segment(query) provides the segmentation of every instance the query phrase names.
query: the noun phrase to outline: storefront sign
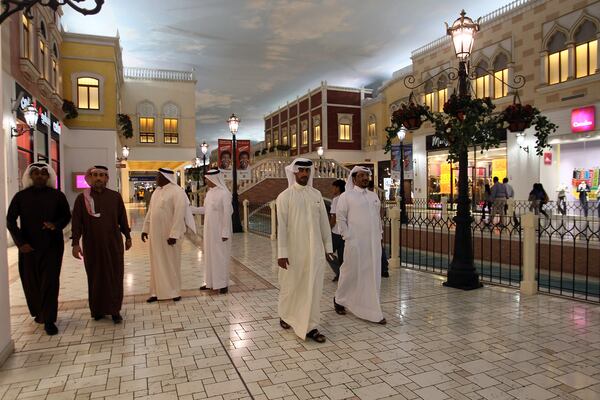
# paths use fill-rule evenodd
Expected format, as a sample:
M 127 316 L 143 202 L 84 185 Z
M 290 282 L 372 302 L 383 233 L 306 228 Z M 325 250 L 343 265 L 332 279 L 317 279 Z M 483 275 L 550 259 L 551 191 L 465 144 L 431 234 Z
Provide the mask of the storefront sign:
M 492 176 L 494 177 L 498 177 L 501 182 L 506 176 L 507 178 L 507 164 L 506 159 L 502 158 L 503 159 L 496 159 L 492 160 Z
M 62 130 L 62 126 L 60 122 L 54 115 L 51 115 L 51 123 L 52 133 L 58 135 L 60 135 Z
M 30 105 L 34 104 L 32 95 L 17 83 L 15 83 L 15 94 L 17 97 L 21 94 L 20 102 L 19 100 L 19 105 L 16 110 L 17 118 L 25 121 L 24 117 L 23 110 Z
M 412 180 L 414 176 L 413 167 L 413 153 L 411 144 L 405 144 L 403 147 L 404 152 L 404 156 L 402 158 L 404 162 L 404 179 Z M 391 154 L 391 163 L 392 167 L 391 174 L 393 179 L 400 180 L 400 164 L 401 160 L 400 151 L 400 145 L 392 145 Z
M 445 140 L 438 137 L 434 135 L 428 135 L 426 138 L 426 150 L 429 151 L 433 151 L 445 149 L 449 147 L 449 143 Z
M 572 132 L 586 132 L 595 130 L 595 116 L 596 110 L 595 106 L 584 107 L 571 110 L 571 128 Z

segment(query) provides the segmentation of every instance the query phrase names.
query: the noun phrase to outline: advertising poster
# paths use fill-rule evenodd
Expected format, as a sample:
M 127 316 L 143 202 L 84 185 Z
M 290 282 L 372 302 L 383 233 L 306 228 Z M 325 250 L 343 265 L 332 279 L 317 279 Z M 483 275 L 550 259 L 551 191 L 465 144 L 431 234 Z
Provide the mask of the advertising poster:
M 231 170 L 232 164 L 232 141 L 228 139 L 218 139 L 218 168 L 222 170 Z
M 495 159 L 493 160 L 492 161 L 492 176 L 495 177 L 497 176 L 499 179 L 501 183 L 506 176 L 507 178 L 507 166 L 506 159 Z
M 413 153 L 411 144 L 404 144 L 404 180 L 411 180 L 414 178 L 413 161 Z M 392 145 L 391 154 L 391 166 L 392 164 L 391 174 L 393 179 L 398 180 L 400 179 L 400 145 Z
M 250 164 L 251 144 L 250 140 L 236 140 L 236 149 L 237 175 L 238 179 L 250 179 Z M 228 139 L 218 139 L 218 163 L 219 169 L 223 170 L 226 179 L 232 179 L 232 164 L 233 160 L 232 153 L 232 140 Z

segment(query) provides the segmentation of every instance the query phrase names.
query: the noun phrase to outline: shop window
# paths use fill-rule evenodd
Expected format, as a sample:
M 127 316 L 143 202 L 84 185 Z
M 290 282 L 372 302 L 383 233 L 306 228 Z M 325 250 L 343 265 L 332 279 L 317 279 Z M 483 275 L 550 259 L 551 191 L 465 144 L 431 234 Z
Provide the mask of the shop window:
M 475 72 L 476 72 L 475 87 L 475 93 L 477 98 L 484 98 L 490 96 L 489 83 L 490 76 L 487 72 L 489 68 L 488 63 L 482 60 L 477 66 Z
M 338 114 L 338 141 L 352 141 L 352 114 Z
M 597 47 L 598 43 L 596 39 L 597 30 L 595 25 L 591 21 L 587 20 L 577 28 L 575 35 L 575 74 L 576 78 L 584 77 L 596 73 L 597 65 Z
M 178 119 L 174 118 L 163 118 L 163 128 L 164 144 L 178 144 Z
M 23 12 L 22 17 L 22 32 L 23 30 L 22 39 L 22 57 L 24 58 L 31 59 L 30 42 L 31 44 L 31 22 L 25 15 Z
M 548 46 L 548 82 L 550 85 L 566 81 L 568 78 L 568 51 L 566 43 L 567 39 L 565 34 L 561 32 L 556 32 L 549 41 Z
M 321 142 L 321 126 L 319 125 L 315 125 L 313 129 L 313 142 L 317 143 L 320 142 Z
M 140 143 L 155 143 L 155 136 L 154 117 L 140 117 L 139 119 Z
M 81 77 L 77 79 L 78 109 L 99 110 L 99 80 L 91 77 Z
M 18 175 L 19 189 L 23 189 L 22 177 L 28 165 L 30 165 L 34 160 L 33 143 L 31 131 L 27 130 L 21 136 L 17 137 L 17 147 L 18 169 Z
M 57 179 L 56 186 L 59 190 L 61 188 L 60 169 L 60 152 L 59 143 L 58 139 L 52 137 L 50 140 L 50 162 L 52 167 L 56 173 Z
M 508 58 L 506 54 L 500 53 L 494 60 L 493 66 L 494 68 L 494 98 L 500 98 L 504 97 L 508 95 Z

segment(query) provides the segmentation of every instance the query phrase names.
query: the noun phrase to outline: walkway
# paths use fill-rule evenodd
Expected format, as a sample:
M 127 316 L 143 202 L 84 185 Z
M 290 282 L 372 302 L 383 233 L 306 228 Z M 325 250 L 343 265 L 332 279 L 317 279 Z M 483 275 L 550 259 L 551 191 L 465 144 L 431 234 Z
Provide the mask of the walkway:
M 18 278 L 11 268 L 12 326 L 16 352 L 0 369 L 0 399 L 154 399 L 311 399 L 383 399 L 600 399 L 600 307 L 547 296 L 521 297 L 516 290 L 493 287 L 467 292 L 444 288 L 440 277 L 415 271 L 395 270 L 382 283 L 382 302 L 388 325 L 382 326 L 335 314 L 331 302 L 335 288 L 328 270 L 322 300 L 322 330 L 329 340 L 324 344 L 298 341 L 294 334 L 279 327 L 277 313 L 277 272 L 274 243 L 260 236 L 239 234 L 235 237 L 232 281 L 229 295 L 207 294 L 196 289 L 202 284 L 203 252 L 189 239 L 184 243 L 183 274 L 184 300 L 146 304 L 148 277 L 147 246 L 139 240 L 141 209 L 130 210 L 135 231 L 133 249 L 126 255 L 124 323 L 116 326 L 108 319 L 95 322 L 88 313 L 85 274 L 82 263 L 65 253 L 60 300 L 59 335 L 50 338 L 28 315 Z

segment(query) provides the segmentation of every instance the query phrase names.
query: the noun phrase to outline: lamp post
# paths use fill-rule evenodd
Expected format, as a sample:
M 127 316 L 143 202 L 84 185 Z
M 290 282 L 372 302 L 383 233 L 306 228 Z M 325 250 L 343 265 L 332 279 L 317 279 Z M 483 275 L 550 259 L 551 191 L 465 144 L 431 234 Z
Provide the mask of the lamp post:
M 31 8 L 37 4 L 51 8 L 55 12 L 57 12 L 58 8 L 68 6 L 74 10 L 84 15 L 90 15 L 97 14 L 101 9 L 105 0 L 94 0 L 95 4 L 94 8 L 87 8 L 79 7 L 77 4 L 83 0 L 4 0 L 2 3 L 2 12 L 0 15 L 0 24 L 5 21 L 8 17 L 17 12 L 24 10 L 25 15 L 28 19 L 32 18 Z
M 236 134 L 239 127 L 240 119 L 233 113 L 228 120 L 229 129 L 232 135 L 232 160 L 233 164 L 232 171 L 232 197 L 233 213 L 232 218 L 233 232 L 238 233 L 243 232 L 243 228 L 240 221 L 239 208 L 238 194 L 237 185 L 237 168 L 236 145 Z
M 482 286 L 479 280 L 479 276 L 475 269 L 473 257 L 473 248 L 471 226 L 473 220 L 470 210 L 470 200 L 468 194 L 468 148 L 463 148 L 458 155 L 459 167 L 457 212 L 454 218 L 456 226 L 455 231 L 454 252 L 452 261 L 449 266 L 447 280 L 443 285 L 467 290 L 478 288 Z M 449 27 L 447 25 L 447 33 L 452 39 L 456 55 L 459 61 L 458 76 L 458 96 L 469 96 L 469 82 L 467 70 L 467 63 L 473 46 L 475 33 L 479 30 L 479 25 L 466 15 L 463 9 L 459 18 Z
M 322 159 L 323 153 L 324 155 L 324 150 L 322 146 L 321 146 L 317 149 L 317 153 L 320 159 Z
M 123 146 L 122 149 L 122 160 L 126 161 L 127 160 L 130 153 L 130 148 L 127 146 Z
M 405 138 L 406 134 L 406 130 L 403 126 L 397 131 L 397 136 L 400 141 L 400 203 L 400 208 L 401 212 L 400 217 L 401 224 L 408 224 L 408 218 L 406 210 L 406 205 L 404 183 L 404 147 L 403 142 Z
M 39 116 L 37 109 L 31 104 L 23 109 L 23 115 L 25 119 L 26 123 L 29 128 L 29 133 L 32 134 L 37 124 Z M 11 130 L 11 137 L 18 137 L 22 135 L 28 131 L 24 130 L 16 128 L 18 127 L 12 127 Z
M 208 145 L 204 140 L 201 146 L 201 151 L 203 155 L 202 166 L 202 180 L 204 180 L 204 177 L 206 173 L 206 155 L 208 151 Z M 200 175 L 198 173 L 198 179 L 199 179 L 197 187 L 199 188 Z M 197 200 L 199 203 L 199 197 L 198 195 Z M 198 158 L 198 165 L 200 160 Z

